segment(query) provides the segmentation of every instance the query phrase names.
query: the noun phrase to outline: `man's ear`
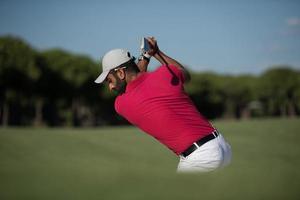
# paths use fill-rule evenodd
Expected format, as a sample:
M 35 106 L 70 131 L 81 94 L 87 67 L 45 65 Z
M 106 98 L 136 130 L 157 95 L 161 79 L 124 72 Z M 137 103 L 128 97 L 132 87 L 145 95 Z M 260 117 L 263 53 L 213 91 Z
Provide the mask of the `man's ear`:
M 125 71 L 124 69 L 119 69 L 119 71 L 118 69 L 116 73 L 119 78 L 119 79 L 124 80 L 126 76 Z

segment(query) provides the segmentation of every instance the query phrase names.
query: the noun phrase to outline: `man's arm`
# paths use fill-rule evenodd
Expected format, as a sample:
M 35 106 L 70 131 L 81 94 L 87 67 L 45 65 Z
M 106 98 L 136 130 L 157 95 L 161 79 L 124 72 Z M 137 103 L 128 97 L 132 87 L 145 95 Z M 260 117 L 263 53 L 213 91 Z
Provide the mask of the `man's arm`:
M 148 65 L 150 61 L 150 59 L 139 59 L 138 64 L 137 62 L 138 69 L 139 67 L 140 72 L 146 72 L 147 70 Z
M 189 82 L 191 78 L 190 74 L 187 70 L 187 69 L 182 66 L 179 62 L 172 58 L 168 56 L 158 49 L 158 51 L 154 56 L 161 64 L 172 65 L 176 67 L 183 72 L 185 80 L 185 82 Z
M 151 47 L 151 51 L 149 53 L 150 55 L 155 57 L 161 64 L 168 65 L 172 65 L 176 67 L 183 72 L 185 80 L 185 82 L 189 82 L 191 78 L 190 74 L 179 62 L 172 58 L 168 56 L 159 49 L 156 40 L 152 37 L 148 37 L 150 38 L 147 38 L 149 42 Z

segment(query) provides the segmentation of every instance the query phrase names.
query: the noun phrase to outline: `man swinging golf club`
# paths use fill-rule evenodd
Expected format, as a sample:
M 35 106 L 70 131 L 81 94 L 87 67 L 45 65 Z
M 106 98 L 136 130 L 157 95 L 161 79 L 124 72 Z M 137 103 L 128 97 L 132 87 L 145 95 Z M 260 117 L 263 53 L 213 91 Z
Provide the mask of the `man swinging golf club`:
M 168 56 L 159 49 L 156 40 L 152 37 L 148 37 L 144 42 L 142 53 L 137 64 L 135 63 L 134 59 L 127 50 L 121 49 L 114 49 L 105 54 L 102 61 L 102 65 L 103 71 L 95 81 L 97 83 L 106 82 L 110 91 L 116 91 L 118 95 L 115 100 L 115 109 L 117 113 L 126 118 L 129 122 L 138 127 L 148 134 L 152 136 L 179 156 L 180 160 L 177 169 L 178 172 L 205 172 L 214 170 L 225 166 L 229 164 L 231 159 L 231 150 L 230 146 L 223 137 L 199 112 L 184 90 L 184 84 L 190 80 L 190 76 L 187 70 L 178 62 Z M 147 67 L 152 56 L 157 59 L 162 65 L 152 72 L 147 72 Z

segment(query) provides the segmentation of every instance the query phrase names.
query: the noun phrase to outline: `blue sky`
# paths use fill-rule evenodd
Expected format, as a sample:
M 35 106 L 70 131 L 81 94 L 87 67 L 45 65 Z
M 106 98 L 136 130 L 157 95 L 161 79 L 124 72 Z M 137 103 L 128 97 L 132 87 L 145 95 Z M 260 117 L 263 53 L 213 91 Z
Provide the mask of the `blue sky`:
M 0 0 L 0 35 L 10 34 L 18 36 L 24 39 L 34 47 L 40 50 L 58 47 L 76 53 L 85 54 L 98 61 L 104 53 L 113 48 L 126 48 L 137 56 L 139 52 L 139 41 L 142 36 L 153 36 L 157 38 L 160 49 L 195 71 L 212 71 L 225 74 L 234 74 L 247 73 L 258 74 L 271 66 L 283 64 L 290 65 L 300 70 L 300 0 L 254 0 L 250 1 L 242 0 L 204 0 L 184 1 L 180 0 L 166 1 L 161 0 L 143 1 L 100 0 L 96 1 L 56 0 Z M 159 64 L 156 62 L 151 62 L 151 70 Z

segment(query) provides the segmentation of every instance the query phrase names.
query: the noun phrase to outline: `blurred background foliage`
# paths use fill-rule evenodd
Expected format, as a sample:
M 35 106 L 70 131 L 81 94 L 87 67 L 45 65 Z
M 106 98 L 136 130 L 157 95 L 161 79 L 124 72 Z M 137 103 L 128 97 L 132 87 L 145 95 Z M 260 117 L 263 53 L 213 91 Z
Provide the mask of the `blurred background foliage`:
M 36 50 L 20 38 L 9 36 L 1 36 L 0 41 L 0 122 L 3 126 L 12 125 L 57 126 L 93 126 L 127 124 L 126 120 L 116 114 L 114 110 L 114 96 L 108 93 L 105 87 L 94 83 L 95 79 L 100 72 L 99 63 L 84 55 L 75 54 L 59 49 L 53 49 L 42 51 Z M 289 117 L 300 116 L 300 71 L 287 66 L 271 66 L 268 70 L 259 75 L 222 75 L 211 72 L 192 72 L 192 81 L 186 85 L 185 89 L 190 96 L 201 113 L 210 119 L 220 118 L 233 119 L 276 116 Z

